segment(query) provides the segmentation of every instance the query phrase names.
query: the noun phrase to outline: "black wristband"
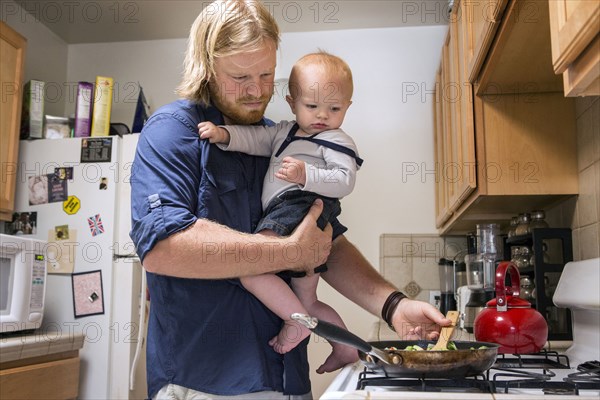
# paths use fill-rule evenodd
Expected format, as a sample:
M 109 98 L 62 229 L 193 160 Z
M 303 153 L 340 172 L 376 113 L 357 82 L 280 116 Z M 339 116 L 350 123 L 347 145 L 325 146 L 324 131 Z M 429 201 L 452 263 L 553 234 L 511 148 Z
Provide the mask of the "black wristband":
M 389 295 L 384 304 L 382 308 L 381 315 L 383 319 L 388 325 L 391 329 L 395 331 L 395 330 L 392 324 L 392 317 L 398 305 L 402 299 L 407 298 L 406 295 L 399 291 L 394 291 Z

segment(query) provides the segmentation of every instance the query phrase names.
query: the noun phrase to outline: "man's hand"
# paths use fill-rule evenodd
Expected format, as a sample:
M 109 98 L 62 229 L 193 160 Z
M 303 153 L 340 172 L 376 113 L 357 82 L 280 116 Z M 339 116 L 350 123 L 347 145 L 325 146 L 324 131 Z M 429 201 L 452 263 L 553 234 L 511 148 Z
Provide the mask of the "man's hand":
M 450 326 L 451 320 L 447 319 L 431 304 L 406 298 L 402 300 L 395 310 L 392 320 L 394 328 L 399 335 L 407 340 L 425 339 L 430 340 L 436 340 L 439 336 L 440 326 Z
M 306 182 L 306 169 L 304 161 L 299 160 L 295 158 L 287 156 L 283 158 L 281 166 L 275 173 L 275 177 L 286 181 L 291 183 L 295 183 L 304 186 Z
M 208 139 L 210 143 L 219 143 L 228 144 L 230 140 L 229 132 L 223 128 L 215 126 L 212 122 L 205 121 L 198 124 L 199 135 L 201 139 Z
M 314 268 L 325 263 L 331 251 L 332 231 L 332 225 L 328 224 L 323 231 L 318 227 L 316 222 L 320 215 L 323 209 L 323 200 L 317 199 L 313 204 L 304 219 L 287 239 L 289 241 L 287 253 L 290 261 L 290 269 L 298 271 L 303 271 L 310 275 L 314 274 Z

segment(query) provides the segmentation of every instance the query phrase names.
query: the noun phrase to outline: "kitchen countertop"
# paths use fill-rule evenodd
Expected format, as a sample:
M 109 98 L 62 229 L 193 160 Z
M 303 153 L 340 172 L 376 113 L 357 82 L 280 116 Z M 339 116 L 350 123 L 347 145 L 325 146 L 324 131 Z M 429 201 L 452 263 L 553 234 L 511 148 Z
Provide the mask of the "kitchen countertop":
M 12 361 L 42 356 L 69 351 L 77 351 L 83 347 L 85 337 L 83 333 L 63 332 L 37 332 L 20 335 L 15 335 L 0 337 L 0 363 L 4 363 Z

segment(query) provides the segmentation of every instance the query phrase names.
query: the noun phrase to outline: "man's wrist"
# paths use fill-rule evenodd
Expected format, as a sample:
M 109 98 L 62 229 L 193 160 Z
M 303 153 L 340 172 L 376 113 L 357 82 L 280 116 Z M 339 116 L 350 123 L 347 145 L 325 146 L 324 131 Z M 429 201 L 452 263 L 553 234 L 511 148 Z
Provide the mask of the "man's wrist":
M 394 291 L 389 295 L 384 304 L 382 308 L 381 314 L 382 318 L 388 325 L 391 329 L 395 331 L 392 321 L 393 316 L 398 306 L 403 299 L 408 297 L 400 291 Z

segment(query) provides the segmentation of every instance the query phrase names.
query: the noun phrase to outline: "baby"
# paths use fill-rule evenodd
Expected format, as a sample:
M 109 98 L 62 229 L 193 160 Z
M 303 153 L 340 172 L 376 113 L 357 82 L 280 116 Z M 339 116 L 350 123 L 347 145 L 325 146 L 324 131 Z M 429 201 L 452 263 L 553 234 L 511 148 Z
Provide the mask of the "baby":
M 254 155 L 271 157 L 271 168 L 264 181 L 262 198 L 264 215 L 255 231 L 265 235 L 288 236 L 304 217 L 317 197 L 324 201 L 324 209 L 317 223 L 322 230 L 329 222 L 334 226 L 334 238 L 346 229 L 336 219 L 341 212 L 339 199 L 351 193 L 354 187 L 356 172 L 362 163 L 353 140 L 339 128 L 351 103 L 353 86 L 351 70 L 342 59 L 324 52 L 305 55 L 293 67 L 289 81 L 290 94 L 286 98 L 297 121 L 283 121 L 273 126 L 216 126 L 209 122 L 203 122 L 198 125 L 200 137 L 218 145 L 222 150 L 243 152 Z M 329 322 L 345 327 L 341 318 L 333 308 L 318 300 L 316 293 L 320 272 L 327 271 L 325 264 L 315 269 L 315 275 L 302 277 L 292 277 L 291 288 L 281 278 L 271 274 L 241 278 L 242 285 L 285 322 L 279 334 L 270 340 L 269 344 L 279 353 L 286 353 L 310 335 L 310 331 L 297 322 L 290 319 L 290 315 L 295 312 L 308 314 Z M 317 372 L 331 372 L 358 359 L 356 350 L 345 345 L 332 342 L 333 351 Z

